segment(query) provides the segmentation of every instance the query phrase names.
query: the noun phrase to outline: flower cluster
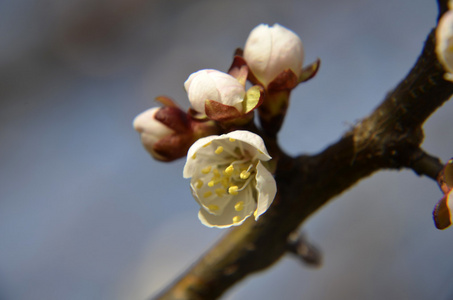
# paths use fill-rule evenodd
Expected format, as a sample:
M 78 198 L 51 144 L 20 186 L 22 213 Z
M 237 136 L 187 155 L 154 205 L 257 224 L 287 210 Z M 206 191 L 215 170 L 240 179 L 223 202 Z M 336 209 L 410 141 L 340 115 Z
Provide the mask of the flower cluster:
M 191 106 L 188 112 L 183 111 L 169 98 L 163 96 L 156 98 L 163 106 L 149 109 L 136 117 L 133 123 L 134 127 L 140 134 L 143 145 L 156 160 L 171 161 L 188 155 L 183 174 L 185 178 L 191 178 L 191 187 L 193 196 L 200 206 L 199 218 L 204 225 L 211 227 L 226 227 L 240 225 L 252 214 L 256 220 L 269 208 L 276 194 L 276 183 L 268 167 L 268 162 L 271 158 L 261 137 L 249 130 L 256 131 L 254 123 L 254 115 L 257 110 L 263 134 L 274 140 L 282 124 L 289 102 L 290 92 L 300 83 L 312 78 L 319 68 L 319 60 L 315 63 L 303 68 L 304 50 L 300 38 L 292 31 L 278 24 L 271 26 L 261 24 L 252 30 L 245 44 L 244 50 L 238 50 L 227 73 L 211 69 L 200 70 L 190 75 L 184 84 Z M 247 81 L 251 83 L 251 87 L 246 89 Z
M 433 215 L 436 227 L 439 229 L 444 229 L 450 226 L 453 222 L 453 158 L 447 162 L 439 176 L 438 181 L 442 191 L 443 191 L 444 195 L 434 208 Z

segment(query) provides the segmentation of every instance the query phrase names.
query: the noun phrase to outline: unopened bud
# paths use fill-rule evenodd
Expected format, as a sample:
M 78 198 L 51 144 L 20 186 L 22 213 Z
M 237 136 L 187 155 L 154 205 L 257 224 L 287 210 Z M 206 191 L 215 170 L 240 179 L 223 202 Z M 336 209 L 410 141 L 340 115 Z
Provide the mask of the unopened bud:
M 262 85 L 266 87 L 279 75 L 285 71 L 293 72 L 296 79 L 301 75 L 304 56 L 304 50 L 301 40 L 297 34 L 278 24 L 274 24 L 271 28 L 266 24 L 261 24 L 254 28 L 251 32 L 246 42 L 244 50 L 243 56 L 253 74 Z
M 239 113 L 243 113 L 243 101 L 246 93 L 245 88 L 237 79 L 230 75 L 216 70 L 206 69 L 191 74 L 184 84 L 190 102 L 194 110 L 205 115 L 206 113 L 205 107 L 207 99 L 216 102 L 222 105 L 228 106 L 236 109 Z
M 439 21 L 438 26 L 436 30 L 436 44 L 435 48 L 437 56 L 439 61 L 443 66 L 446 72 L 445 76 L 444 76 L 446 80 L 453 81 L 453 11 L 450 10 L 443 14 L 443 15 Z

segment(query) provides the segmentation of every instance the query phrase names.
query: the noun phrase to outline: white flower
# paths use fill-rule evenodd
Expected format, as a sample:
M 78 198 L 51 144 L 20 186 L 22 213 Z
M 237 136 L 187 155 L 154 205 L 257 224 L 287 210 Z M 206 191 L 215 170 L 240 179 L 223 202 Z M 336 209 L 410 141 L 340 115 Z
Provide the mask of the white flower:
M 436 48 L 435 48 L 438 59 L 443 66 L 447 72 L 444 77 L 448 80 L 453 81 L 453 18 L 453 11 L 449 10 L 442 16 L 438 24 L 436 31 Z
M 134 129 L 140 133 L 142 143 L 147 150 L 157 159 L 164 160 L 165 158 L 160 154 L 155 151 L 154 146 L 157 142 L 166 137 L 174 133 L 174 131 L 159 121 L 155 119 L 155 114 L 162 108 L 156 107 L 147 110 L 141 113 L 134 119 L 133 124 Z
M 261 24 L 254 28 L 251 32 L 245 44 L 243 56 L 254 75 L 265 87 L 282 72 L 288 69 L 292 70 L 298 78 L 301 73 L 304 56 L 304 50 L 301 40 L 297 34 L 278 24 L 274 24 L 271 28 L 266 24 Z
M 257 135 L 248 131 L 237 130 L 220 136 L 211 136 L 200 139 L 193 144 L 188 152 L 187 160 L 183 173 L 184 178 L 191 178 L 191 188 L 194 197 L 201 207 L 198 216 L 202 223 L 209 227 L 218 227 L 223 228 L 242 224 L 246 218 L 253 214 L 256 220 L 268 209 L 272 202 L 276 193 L 276 184 L 272 175 L 260 161 L 267 161 L 271 159 L 265 147 L 263 140 Z
M 188 94 L 189 101 L 194 109 L 199 112 L 205 114 L 205 106 L 206 100 L 212 100 L 220 103 L 224 105 L 235 107 L 242 114 L 243 107 L 242 103 L 246 93 L 245 88 L 237 79 L 230 75 L 216 70 L 204 69 L 190 75 L 188 79 L 185 81 L 184 86 Z

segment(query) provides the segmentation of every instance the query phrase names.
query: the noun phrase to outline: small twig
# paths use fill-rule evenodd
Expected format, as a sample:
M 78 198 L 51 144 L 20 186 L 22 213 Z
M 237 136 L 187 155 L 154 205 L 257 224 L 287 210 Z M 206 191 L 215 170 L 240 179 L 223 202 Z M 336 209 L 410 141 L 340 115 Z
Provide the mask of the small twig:
M 309 242 L 307 240 L 304 234 L 300 234 L 297 232 L 291 234 L 288 240 L 287 251 L 294 255 L 298 258 L 305 264 L 311 267 L 320 267 L 322 264 L 322 256 L 320 250 L 315 246 Z

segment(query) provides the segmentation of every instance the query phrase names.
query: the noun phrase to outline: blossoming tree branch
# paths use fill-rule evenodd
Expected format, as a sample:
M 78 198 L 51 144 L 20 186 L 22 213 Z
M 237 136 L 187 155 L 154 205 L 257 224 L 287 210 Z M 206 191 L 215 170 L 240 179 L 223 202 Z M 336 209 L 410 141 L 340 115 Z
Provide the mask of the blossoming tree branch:
M 453 11 L 447 0 L 439 0 L 439 25 L 429 34 L 419 58 L 408 74 L 374 111 L 319 154 L 290 157 L 280 148 L 277 137 L 289 106 L 291 91 L 308 80 L 312 80 L 320 67 L 320 61 L 303 66 L 304 51 L 301 40 L 296 33 L 278 24 L 271 26 L 261 24 L 251 31 L 243 50 L 237 50 L 228 73 L 210 69 L 198 71 L 190 75 L 184 84 L 192 108 L 185 112 L 166 96 L 156 97 L 162 106 L 150 109 L 135 117 L 134 127 L 140 134 L 144 147 L 157 160 L 170 161 L 186 157 L 183 176 L 190 179 L 191 194 L 200 207 L 198 217 L 201 223 L 209 227 L 225 228 L 232 227 L 226 235 L 177 280 L 158 295 L 155 299 L 213 299 L 222 295 L 226 290 L 249 274 L 269 267 L 286 253 L 294 254 L 310 265 L 319 262 L 319 255 L 316 249 L 297 233 L 300 226 L 312 214 L 330 200 L 364 178 L 379 170 L 407 168 L 436 181 L 444 194 L 433 210 L 434 225 L 439 229 L 445 229 L 452 224 L 453 196 L 453 159 L 443 165 L 439 159 L 420 148 L 423 138 L 423 124 L 434 111 L 450 98 L 453 92 Z

